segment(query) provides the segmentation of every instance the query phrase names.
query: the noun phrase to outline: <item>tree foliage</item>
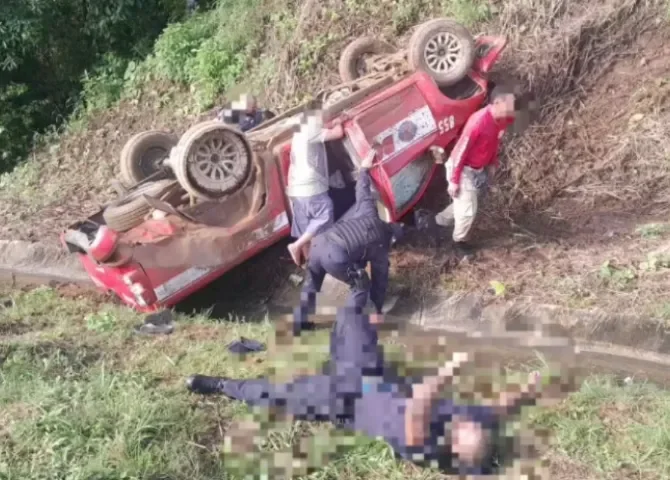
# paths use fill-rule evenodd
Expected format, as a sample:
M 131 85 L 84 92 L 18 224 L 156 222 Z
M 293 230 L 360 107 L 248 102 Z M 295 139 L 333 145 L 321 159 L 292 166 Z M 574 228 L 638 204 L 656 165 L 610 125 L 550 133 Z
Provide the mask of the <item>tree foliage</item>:
M 83 80 L 87 72 L 96 70 L 100 63 L 119 65 L 134 59 L 142 58 L 151 51 L 154 41 L 168 23 L 180 20 L 186 11 L 186 0 L 1 0 L 0 5 L 0 172 L 11 168 L 22 158 L 30 147 L 35 133 L 40 133 L 66 119 L 79 100 Z

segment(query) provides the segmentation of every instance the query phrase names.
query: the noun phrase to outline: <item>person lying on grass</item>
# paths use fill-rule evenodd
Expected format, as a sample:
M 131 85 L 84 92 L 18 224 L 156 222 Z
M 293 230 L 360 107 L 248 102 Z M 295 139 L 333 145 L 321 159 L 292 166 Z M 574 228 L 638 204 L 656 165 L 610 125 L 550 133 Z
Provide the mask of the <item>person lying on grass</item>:
M 457 353 L 432 376 L 425 377 L 408 389 L 402 379 L 390 380 L 390 366 L 385 365 L 383 351 L 378 339 L 377 324 L 381 322 L 381 315 L 356 314 L 352 307 L 338 310 L 330 342 L 330 361 L 326 374 L 301 376 L 288 383 L 276 384 L 267 378 L 239 379 L 194 375 L 187 379 L 187 388 L 195 393 L 205 394 L 220 393 L 253 406 L 281 409 L 298 420 L 317 421 L 330 421 L 338 427 L 356 431 L 371 437 L 385 440 L 393 449 L 396 456 L 426 467 L 436 467 L 448 474 L 495 474 L 498 468 L 495 461 L 493 438 L 502 422 L 508 417 L 519 413 L 522 405 L 533 405 L 539 397 L 539 374 L 533 373 L 517 393 L 504 393 L 496 406 L 460 405 L 441 396 L 441 389 L 452 384 L 469 356 L 465 353 Z

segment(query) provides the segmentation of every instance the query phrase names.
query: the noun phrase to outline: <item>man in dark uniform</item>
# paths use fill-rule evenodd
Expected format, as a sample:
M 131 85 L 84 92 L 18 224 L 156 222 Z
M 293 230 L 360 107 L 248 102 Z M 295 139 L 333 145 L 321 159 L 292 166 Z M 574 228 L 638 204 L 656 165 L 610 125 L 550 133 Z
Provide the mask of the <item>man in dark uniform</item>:
M 362 433 L 372 438 L 380 438 L 389 443 L 397 456 L 426 467 L 437 467 L 448 474 L 494 474 L 497 468 L 496 448 L 501 423 L 509 415 L 517 415 L 523 405 L 533 405 L 539 396 L 538 385 L 539 375 L 534 372 L 516 393 L 503 393 L 492 406 L 460 405 L 442 396 L 441 391 L 450 385 L 469 355 L 458 352 L 433 375 L 423 377 L 413 384 L 389 372 L 393 368 L 385 362 L 376 327 L 367 315 L 356 312 L 350 306 L 338 310 L 330 342 L 330 364 L 323 374 L 297 377 L 289 383 L 277 384 L 266 378 L 252 379 L 232 379 L 195 375 L 187 379 L 187 389 L 200 394 L 220 393 L 251 405 L 280 410 L 298 420 L 333 422 L 338 427 Z
M 243 109 L 232 108 L 230 109 L 223 109 L 217 116 L 218 119 L 228 124 L 237 124 L 241 131 L 245 132 L 259 125 L 265 121 L 275 117 L 274 113 L 265 109 L 259 109 L 257 105 L 257 99 L 251 95 L 246 95 L 241 99 L 245 105 Z
M 336 279 L 348 284 L 352 289 L 347 305 L 362 310 L 366 305 L 369 297 L 377 309 L 377 313 L 381 313 L 387 289 L 389 269 L 389 250 L 393 241 L 399 239 L 403 232 L 402 226 L 398 224 L 389 224 L 381 220 L 378 213 L 376 203 L 371 191 L 371 180 L 369 172 L 375 153 L 374 148 L 368 157 L 363 160 L 356 188 L 356 203 L 348 212 L 327 230 L 313 239 L 311 244 L 307 268 L 308 274 L 302 290 L 301 303 L 305 306 L 313 305 L 316 293 L 320 292 L 325 275 L 329 274 Z M 365 267 L 369 262 L 371 266 L 371 279 L 367 274 Z

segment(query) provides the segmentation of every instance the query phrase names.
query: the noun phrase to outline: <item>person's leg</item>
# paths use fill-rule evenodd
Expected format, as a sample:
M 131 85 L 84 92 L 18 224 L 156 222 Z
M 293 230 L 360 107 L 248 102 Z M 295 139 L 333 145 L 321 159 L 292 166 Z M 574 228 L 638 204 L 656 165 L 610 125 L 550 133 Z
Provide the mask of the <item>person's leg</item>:
M 451 227 L 454 223 L 454 203 L 452 202 L 443 210 L 438 213 L 435 217 L 435 221 L 438 226 L 445 227 Z
M 309 243 L 316 235 L 324 230 L 332 224 L 334 220 L 333 202 L 328 193 L 311 196 L 299 200 L 304 206 L 306 217 L 306 225 L 304 231 L 296 241 L 288 246 L 289 253 L 296 264 L 301 265 L 303 260 L 309 255 Z
M 307 274 L 301 291 L 300 300 L 300 305 L 294 310 L 293 321 L 293 335 L 299 335 L 302 330 L 308 330 L 313 327 L 313 323 L 309 321 L 309 316 L 313 311 L 316 305 L 316 294 L 320 292 L 326 272 L 321 261 L 328 253 L 328 249 L 327 240 L 321 236 L 317 236 L 313 241 L 311 248 L 311 254 L 308 261 Z
M 468 188 L 462 188 L 458 196 L 454 200 L 454 230 L 452 236 L 457 253 L 466 257 L 471 257 L 473 253 L 467 241 L 478 210 L 478 191 Z
M 187 386 L 192 392 L 204 394 L 219 393 L 232 399 L 244 402 L 251 406 L 258 406 L 270 408 L 279 408 L 298 419 L 313 421 L 330 421 L 330 379 L 323 375 L 303 376 L 297 378 L 291 382 L 276 384 L 267 378 L 253 379 L 232 379 L 194 375 L 187 380 Z

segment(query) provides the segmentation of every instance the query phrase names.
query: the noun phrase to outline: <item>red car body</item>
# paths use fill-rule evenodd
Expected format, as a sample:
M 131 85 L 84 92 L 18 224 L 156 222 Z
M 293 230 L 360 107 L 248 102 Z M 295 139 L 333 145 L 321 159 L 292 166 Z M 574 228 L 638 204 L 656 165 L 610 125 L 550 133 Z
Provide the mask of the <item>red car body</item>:
M 65 248 L 79 256 L 84 267 L 95 284 L 101 289 L 113 292 L 128 305 L 140 311 L 149 312 L 175 305 L 232 269 L 290 234 L 291 208 L 285 192 L 290 157 L 290 141 L 285 141 L 266 154 L 258 155 L 258 173 L 253 185 L 220 202 L 207 202 L 188 215 L 203 221 L 192 223 L 171 213 L 161 219 L 151 219 L 127 232 L 115 234 L 120 245 L 131 253 L 125 256 L 121 253 L 101 264 L 93 256 L 61 237 Z M 437 167 L 428 150 L 431 145 L 453 145 L 469 116 L 486 102 L 490 87 L 487 75 L 505 47 L 506 39 L 499 37 L 479 37 L 477 58 L 467 78 L 453 87 L 441 90 L 427 73 L 417 72 L 408 75 L 343 112 L 336 120 L 342 122 L 346 137 L 329 147 L 329 159 L 346 157 L 343 174 L 368 154 L 373 144 L 377 144 L 377 164 L 370 170 L 378 195 L 383 220 L 395 221 L 407 214 L 422 197 Z M 70 231 L 84 232 L 93 238 L 105 221 L 99 213 L 70 227 Z M 347 204 L 353 204 L 353 189 L 349 189 L 350 197 Z

